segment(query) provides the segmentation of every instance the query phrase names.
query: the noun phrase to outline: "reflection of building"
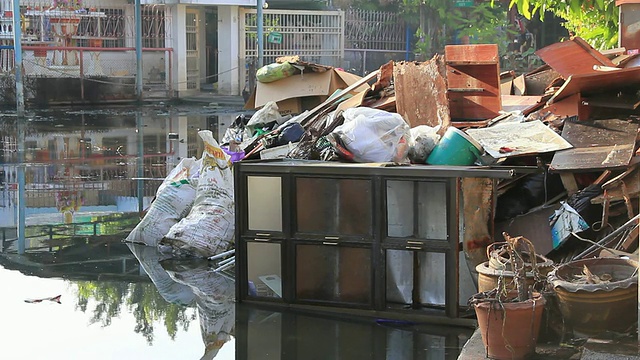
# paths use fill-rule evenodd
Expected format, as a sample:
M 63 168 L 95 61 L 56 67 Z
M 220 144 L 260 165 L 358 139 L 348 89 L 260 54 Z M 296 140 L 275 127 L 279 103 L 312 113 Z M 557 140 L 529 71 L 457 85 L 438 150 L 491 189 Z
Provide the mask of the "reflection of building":
M 139 212 L 139 198 L 143 200 L 143 208 L 147 208 L 164 176 L 184 157 L 200 157 L 203 149 L 202 142 L 196 137 L 199 129 L 212 129 L 218 137 L 227 127 L 219 124 L 231 124 L 235 114 L 222 114 L 214 117 L 196 114 L 192 115 L 170 113 L 159 117 L 155 111 L 140 114 L 140 123 L 136 126 L 136 114 L 126 109 L 121 112 L 72 113 L 52 114 L 60 120 L 30 123 L 25 140 L 25 160 L 29 164 L 25 169 L 25 197 L 27 225 L 38 223 L 58 224 L 64 222 L 63 210 L 73 205 L 74 223 L 85 213 Z M 0 228 L 15 227 L 18 187 L 17 168 L 17 143 L 14 129 L 5 124 L 0 130 Z

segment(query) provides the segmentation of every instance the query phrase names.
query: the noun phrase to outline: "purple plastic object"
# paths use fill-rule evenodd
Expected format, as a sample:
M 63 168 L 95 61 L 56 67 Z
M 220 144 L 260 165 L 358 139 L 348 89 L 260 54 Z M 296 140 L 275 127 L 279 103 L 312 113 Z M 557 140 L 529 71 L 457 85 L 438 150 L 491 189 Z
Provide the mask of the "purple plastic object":
M 234 163 L 242 160 L 245 156 L 245 152 L 243 151 L 238 152 L 234 152 L 230 150 L 226 147 L 222 147 L 222 148 L 231 158 L 231 162 Z

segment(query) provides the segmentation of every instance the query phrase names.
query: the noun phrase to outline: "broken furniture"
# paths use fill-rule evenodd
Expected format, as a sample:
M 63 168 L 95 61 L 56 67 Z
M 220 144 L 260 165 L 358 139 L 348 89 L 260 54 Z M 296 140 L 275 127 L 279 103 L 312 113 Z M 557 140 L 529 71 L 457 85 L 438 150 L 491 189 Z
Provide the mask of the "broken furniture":
M 451 120 L 485 120 L 497 116 L 502 108 L 501 102 L 498 46 L 494 44 L 480 44 L 478 45 L 451 45 L 445 46 L 445 53 L 447 88 Z
M 235 166 L 237 217 L 236 231 L 237 251 L 236 273 L 238 301 L 329 311 L 396 318 L 423 316 L 433 322 L 468 325 L 468 319 L 462 319 L 462 309 L 467 309 L 466 300 L 476 291 L 469 271 L 484 259 L 485 248 L 492 240 L 491 228 L 493 189 L 498 178 L 512 178 L 517 172 L 511 168 L 487 168 L 452 166 L 390 166 L 386 164 L 355 164 L 289 160 L 264 162 L 238 162 Z M 467 256 L 461 256 L 461 242 Z

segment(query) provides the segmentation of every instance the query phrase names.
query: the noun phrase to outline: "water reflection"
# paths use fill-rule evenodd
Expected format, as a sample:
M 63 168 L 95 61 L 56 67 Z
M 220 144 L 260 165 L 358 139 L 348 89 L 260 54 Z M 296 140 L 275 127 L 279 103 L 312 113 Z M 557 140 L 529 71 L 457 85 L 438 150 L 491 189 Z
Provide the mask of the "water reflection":
M 5 114 L 0 115 L 0 234 L 4 252 L 23 251 L 41 246 L 40 237 L 20 231 L 19 224 L 24 223 L 28 226 L 39 225 L 79 224 L 84 215 L 98 216 L 102 214 L 138 212 L 149 205 L 158 186 L 167 173 L 184 157 L 200 156 L 203 147 L 197 136 L 198 130 L 207 129 L 219 136 L 233 120 L 238 112 L 222 109 L 186 108 L 150 106 L 141 108 L 115 108 L 108 110 L 77 110 L 73 111 L 55 110 L 35 112 L 24 119 Z M 51 239 L 60 237 L 53 229 Z
M 234 303 L 234 280 L 223 274 L 214 273 L 207 261 L 169 259 L 151 247 L 121 243 L 139 220 L 139 204 L 148 205 L 166 173 L 184 157 L 199 156 L 203 150 L 196 131 L 207 128 L 220 136 L 235 116 L 235 112 L 211 114 L 199 109 L 193 111 L 163 107 L 63 112 L 53 111 L 32 114 L 26 123 L 24 141 L 19 141 L 15 116 L 0 115 L 0 281 L 3 287 L 0 305 L 5 326 L 0 326 L 0 359 L 114 359 L 118 358 L 169 359 L 415 359 L 455 359 L 471 330 L 462 328 L 431 327 L 420 324 L 389 323 L 372 319 L 350 319 L 259 308 Z M 54 296 L 62 293 L 62 304 L 27 304 L 24 299 Z M 24 222 L 20 224 L 18 210 L 23 205 Z M 24 243 L 19 243 L 19 230 L 23 231 Z M 24 162 L 19 159 L 19 148 L 23 148 Z M 23 181 L 18 175 L 21 168 L 25 170 Z

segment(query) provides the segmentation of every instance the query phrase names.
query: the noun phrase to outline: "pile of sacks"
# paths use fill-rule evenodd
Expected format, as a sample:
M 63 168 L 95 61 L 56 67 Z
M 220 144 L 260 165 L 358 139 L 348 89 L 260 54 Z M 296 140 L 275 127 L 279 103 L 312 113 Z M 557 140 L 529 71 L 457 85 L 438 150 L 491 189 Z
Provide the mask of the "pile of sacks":
M 227 250 L 233 246 L 235 213 L 233 175 L 231 169 L 230 156 L 220 147 L 210 131 L 205 130 L 198 133 L 205 145 L 201 159 L 185 158 L 171 171 L 157 190 L 155 198 L 141 222 L 131 232 L 125 241 L 158 247 L 162 251 L 170 251 L 180 254 L 186 254 L 201 257 L 209 257 Z

